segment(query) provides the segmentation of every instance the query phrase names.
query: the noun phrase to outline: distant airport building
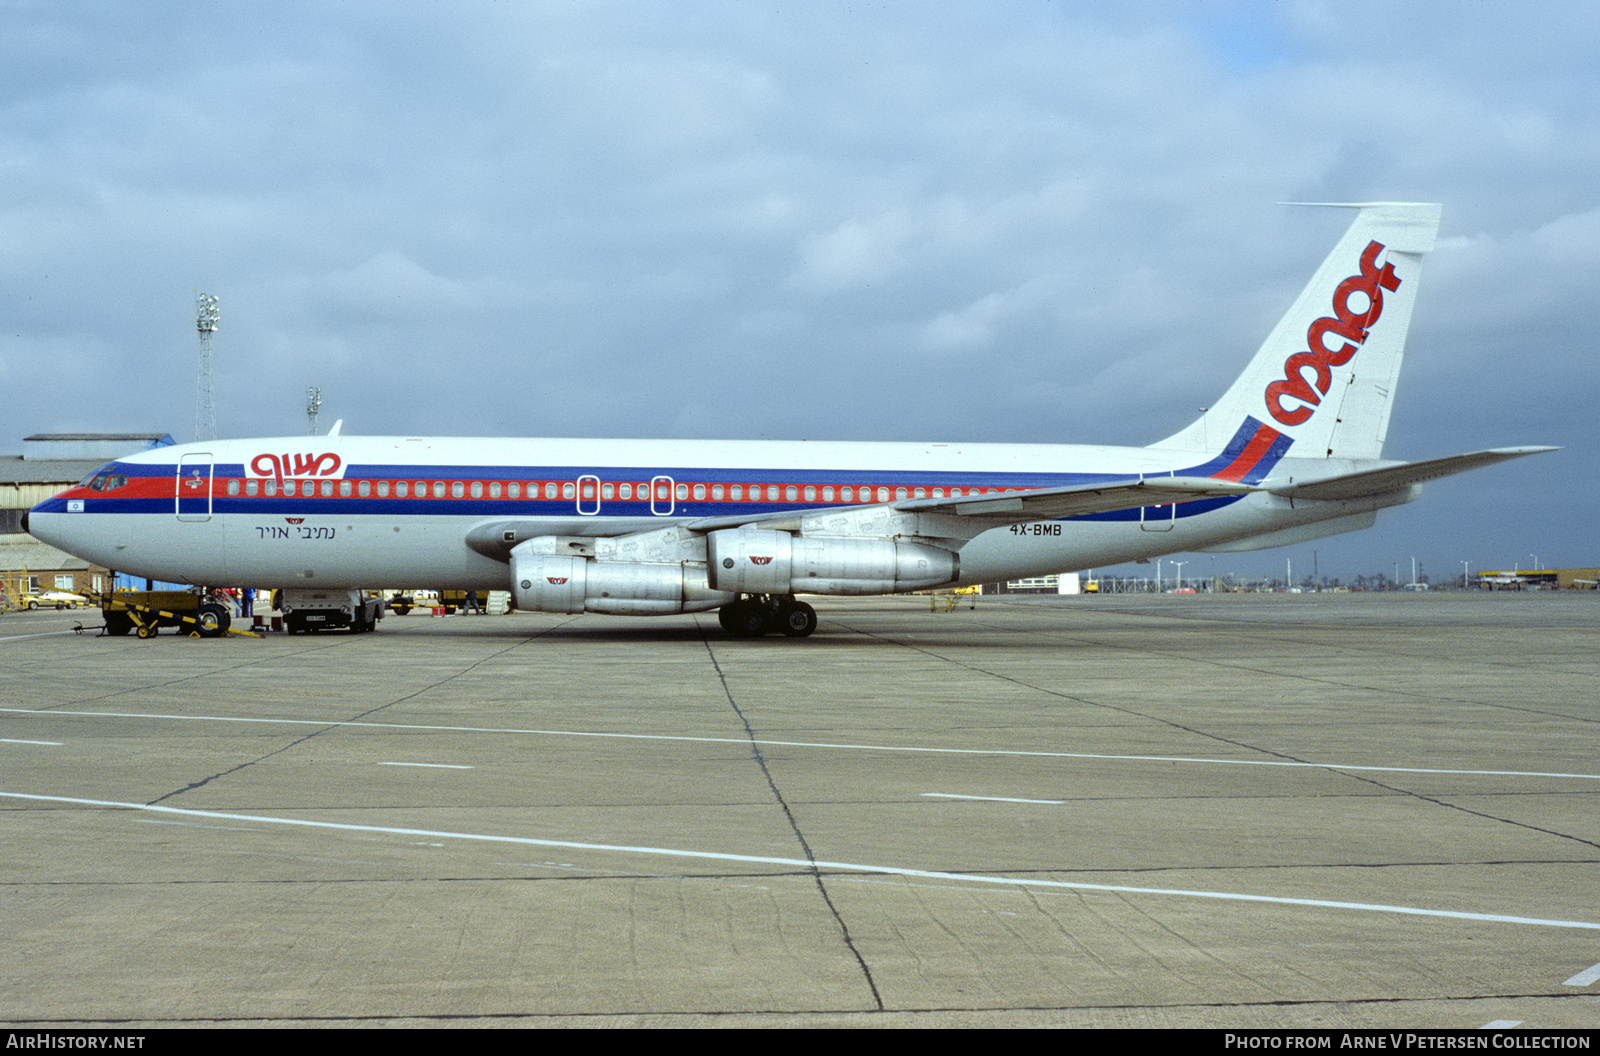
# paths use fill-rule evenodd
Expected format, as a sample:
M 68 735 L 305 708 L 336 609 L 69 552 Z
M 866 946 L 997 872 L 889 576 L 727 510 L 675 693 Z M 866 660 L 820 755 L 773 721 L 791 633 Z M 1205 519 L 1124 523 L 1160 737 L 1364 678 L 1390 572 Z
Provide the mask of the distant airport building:
M 13 602 L 23 593 L 55 589 L 83 592 L 110 588 L 107 571 L 38 541 L 22 531 L 21 518 L 28 509 L 74 485 L 107 462 L 130 453 L 175 444 L 171 435 L 162 433 L 125 433 L 103 434 L 74 433 L 70 434 L 38 434 L 24 438 L 22 455 L 0 455 L 0 584 Z
M 1570 568 L 1566 569 L 1545 569 L 1498 571 L 1484 571 L 1477 573 L 1477 585 L 1479 589 L 1500 590 L 1557 589 L 1565 590 L 1576 589 L 1594 590 L 1600 580 L 1600 568 Z

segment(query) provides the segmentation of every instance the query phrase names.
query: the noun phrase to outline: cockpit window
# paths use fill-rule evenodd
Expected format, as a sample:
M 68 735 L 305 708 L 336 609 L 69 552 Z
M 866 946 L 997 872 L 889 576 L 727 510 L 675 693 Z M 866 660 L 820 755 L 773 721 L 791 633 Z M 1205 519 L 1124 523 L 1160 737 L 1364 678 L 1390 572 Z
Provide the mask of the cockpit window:
M 109 491 L 118 489 L 128 484 L 128 477 L 123 474 L 110 474 L 98 471 L 84 479 L 79 486 L 89 488 L 96 491 Z

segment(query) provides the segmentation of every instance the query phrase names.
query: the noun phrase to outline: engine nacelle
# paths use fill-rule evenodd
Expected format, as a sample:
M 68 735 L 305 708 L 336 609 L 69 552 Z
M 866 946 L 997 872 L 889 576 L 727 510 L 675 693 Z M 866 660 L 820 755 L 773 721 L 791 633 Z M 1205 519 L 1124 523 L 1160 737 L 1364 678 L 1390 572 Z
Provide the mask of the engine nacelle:
M 590 612 L 623 615 L 665 615 L 714 609 L 733 601 L 735 595 L 707 589 L 704 568 L 697 565 L 597 561 L 579 556 L 561 556 L 528 552 L 521 543 L 511 551 L 512 588 L 516 607 L 521 610 L 566 613 Z
M 707 571 L 710 588 L 721 591 L 766 594 L 870 595 L 922 589 L 950 583 L 959 578 L 959 555 L 943 548 L 894 540 L 794 536 L 787 532 L 755 529 L 728 529 L 707 535 Z

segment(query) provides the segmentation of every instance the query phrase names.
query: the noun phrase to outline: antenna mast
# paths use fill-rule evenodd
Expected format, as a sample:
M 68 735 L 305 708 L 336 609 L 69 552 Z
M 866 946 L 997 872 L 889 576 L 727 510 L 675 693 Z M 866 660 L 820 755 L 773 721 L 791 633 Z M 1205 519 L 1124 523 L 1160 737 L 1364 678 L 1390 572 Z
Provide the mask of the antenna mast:
M 199 359 L 195 424 L 195 441 L 208 441 L 216 439 L 216 427 L 213 388 L 212 353 L 212 336 L 218 325 L 219 316 L 217 296 L 196 292 L 196 321 L 199 343 Z
M 320 387 L 307 386 L 307 400 L 306 409 L 309 427 L 308 431 L 310 435 L 315 435 L 317 418 L 322 400 Z

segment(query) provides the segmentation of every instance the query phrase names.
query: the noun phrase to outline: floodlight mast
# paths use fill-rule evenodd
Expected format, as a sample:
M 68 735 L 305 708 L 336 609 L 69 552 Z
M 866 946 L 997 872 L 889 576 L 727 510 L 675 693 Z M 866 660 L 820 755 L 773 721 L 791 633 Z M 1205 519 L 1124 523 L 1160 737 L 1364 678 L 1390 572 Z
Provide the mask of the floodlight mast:
M 195 441 L 215 440 L 217 435 L 215 416 L 212 362 L 212 335 L 218 327 L 219 316 L 217 296 L 196 292 L 196 321 L 199 343 L 199 360 L 195 425 Z
M 308 386 L 306 410 L 308 418 L 308 431 L 309 435 L 315 435 L 317 418 L 322 400 L 320 387 Z

